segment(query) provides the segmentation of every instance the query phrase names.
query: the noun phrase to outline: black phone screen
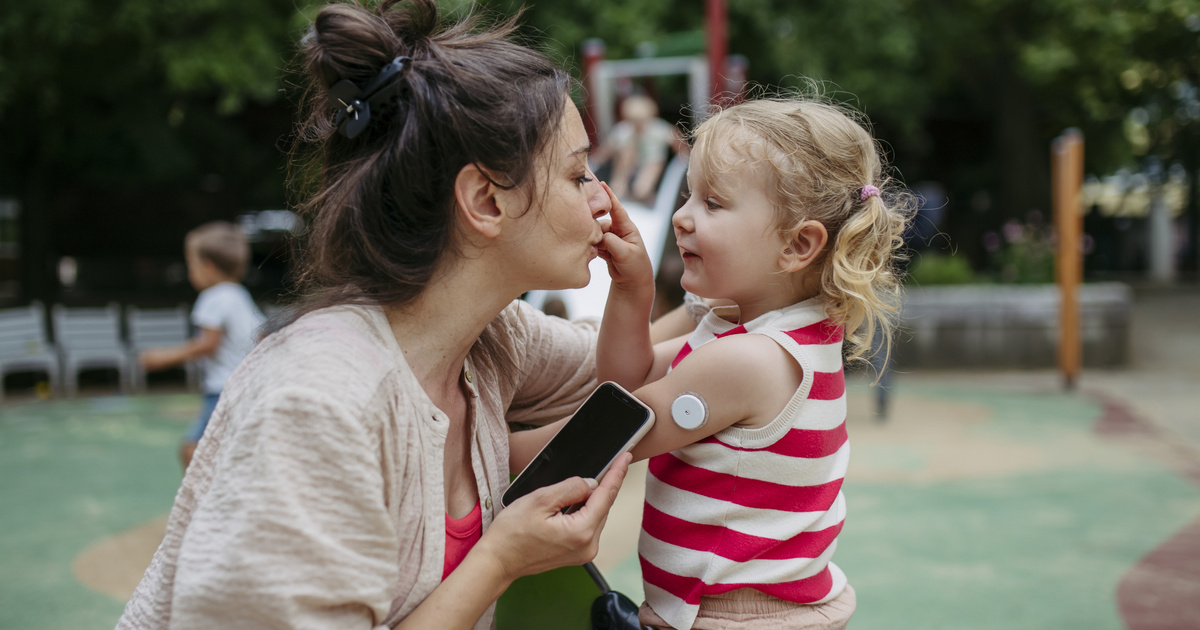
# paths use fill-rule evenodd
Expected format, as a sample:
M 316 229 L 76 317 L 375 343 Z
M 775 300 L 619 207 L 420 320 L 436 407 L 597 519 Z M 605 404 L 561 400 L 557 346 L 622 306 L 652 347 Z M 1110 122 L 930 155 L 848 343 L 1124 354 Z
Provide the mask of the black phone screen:
M 604 383 L 591 395 L 517 478 L 504 495 L 504 504 L 508 505 L 520 497 L 541 487 L 554 484 L 574 476 L 596 478 L 649 419 L 649 411 L 621 390 L 609 383 Z

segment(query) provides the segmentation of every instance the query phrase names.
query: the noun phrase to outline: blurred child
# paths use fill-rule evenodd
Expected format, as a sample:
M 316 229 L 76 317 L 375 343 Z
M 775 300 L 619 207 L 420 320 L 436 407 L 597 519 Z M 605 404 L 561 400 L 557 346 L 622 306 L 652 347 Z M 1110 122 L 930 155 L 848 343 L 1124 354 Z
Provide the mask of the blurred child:
M 682 287 L 703 298 L 729 300 L 735 305 L 709 309 L 691 335 L 651 346 L 647 322 L 653 287 L 648 264 L 630 265 L 632 252 L 610 247 L 611 261 L 627 272 L 614 287 L 602 327 L 598 355 L 599 379 L 619 381 L 654 409 L 658 421 L 634 450 L 635 459 L 650 458 L 639 552 L 647 601 L 641 608 L 641 622 L 653 628 L 741 629 L 844 628 L 855 609 L 855 595 L 843 572 L 831 561 L 846 512 L 841 488 L 849 457 L 843 353 L 852 361 L 868 354 L 876 329 L 889 341 L 902 287 L 893 267 L 913 205 L 911 196 L 887 176 L 878 144 L 850 111 L 814 100 L 783 98 L 745 102 L 713 115 L 695 131 L 688 175 L 690 197 L 672 219 L 684 266 Z
M 611 159 L 613 164 L 610 180 L 615 195 L 620 199 L 628 196 L 639 203 L 648 205 L 653 203 L 657 185 L 672 151 L 679 152 L 686 151 L 686 144 L 676 128 L 658 116 L 658 107 L 654 100 L 645 95 L 631 95 L 621 102 L 621 121 L 616 124 L 603 143 L 590 157 L 596 168 Z
M 202 402 L 200 413 L 186 435 L 180 449 L 180 457 L 185 470 L 215 408 L 226 380 L 257 341 L 257 331 L 264 321 L 263 315 L 241 282 L 250 259 L 249 245 L 241 229 L 227 222 L 211 222 L 200 226 L 189 232 L 185 240 L 185 252 L 189 281 L 199 293 L 191 314 L 191 320 L 198 332 L 197 336 L 178 346 L 148 349 L 139 354 L 139 364 L 147 371 L 161 370 L 199 358 L 203 367 Z

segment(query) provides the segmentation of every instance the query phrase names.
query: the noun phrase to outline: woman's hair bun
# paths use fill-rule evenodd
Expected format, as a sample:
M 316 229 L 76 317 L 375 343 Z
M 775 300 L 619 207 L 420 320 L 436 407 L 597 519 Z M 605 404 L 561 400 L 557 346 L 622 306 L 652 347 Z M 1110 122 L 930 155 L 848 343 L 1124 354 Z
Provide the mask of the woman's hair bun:
M 301 198 L 299 209 L 309 222 L 298 260 L 297 286 L 307 297 L 293 316 L 326 305 L 357 302 L 392 305 L 407 304 L 422 292 L 448 257 L 462 254 L 455 207 L 455 185 L 459 172 L 471 164 L 503 188 L 529 186 L 532 201 L 535 167 L 542 149 L 552 145 L 564 112 L 570 107 L 571 78 L 541 53 L 513 41 L 520 12 L 506 19 L 479 18 L 469 14 L 452 22 L 440 20 L 434 0 L 384 0 L 364 6 L 369 0 L 337 0 L 321 9 L 303 43 L 307 75 L 302 117 L 295 134 L 291 179 Z M 336 108 L 329 101 L 330 91 L 355 99 Z M 395 72 L 380 72 L 400 57 L 408 57 Z M 348 116 L 352 112 L 358 125 L 352 134 Z
M 378 6 L 378 13 L 398 39 L 406 45 L 408 49 L 397 52 L 412 56 L 412 52 L 418 52 L 430 45 L 439 24 L 439 13 L 435 0 L 387 0 Z
M 406 55 L 417 59 L 429 57 L 433 36 L 438 24 L 437 5 L 431 0 L 387 0 L 371 10 L 355 2 L 330 4 L 321 9 L 313 23 L 312 30 L 304 40 L 308 73 L 327 87 L 343 79 L 359 81 L 371 78 L 385 65 L 399 55 Z

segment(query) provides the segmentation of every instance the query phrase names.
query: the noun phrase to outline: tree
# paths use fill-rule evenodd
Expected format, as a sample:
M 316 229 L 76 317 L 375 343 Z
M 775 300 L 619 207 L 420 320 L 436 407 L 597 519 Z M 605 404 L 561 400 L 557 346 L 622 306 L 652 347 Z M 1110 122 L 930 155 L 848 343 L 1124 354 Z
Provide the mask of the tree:
M 796 86 L 806 77 L 824 81 L 832 96 L 850 101 L 870 116 L 878 135 L 892 148 L 894 160 L 910 183 L 930 178 L 948 184 L 960 241 L 971 251 L 984 223 L 998 224 L 1049 204 L 1049 144 L 1065 127 L 1080 127 L 1087 138 L 1087 169 L 1102 174 L 1130 164 L 1143 149 L 1126 132 L 1129 113 L 1141 106 L 1154 118 L 1154 136 L 1175 140 L 1154 145 L 1168 162 L 1184 158 L 1194 123 L 1181 124 L 1180 111 L 1192 111 L 1179 94 L 1195 94 L 1200 3 L 1193 0 L 969 0 L 951 3 L 886 0 L 741 0 L 728 3 L 731 50 L 749 57 L 752 78 L 765 85 Z M 703 13 L 696 3 L 671 0 L 649 3 L 584 0 L 569 5 L 550 3 L 531 7 L 526 21 L 543 32 L 545 44 L 569 60 L 584 37 L 605 39 L 611 58 L 633 56 L 642 40 L 662 39 L 664 33 L 703 29 Z M 491 2 L 502 11 L 512 10 L 516 1 Z M 1174 105 L 1153 103 L 1172 98 Z
M 293 1 L 271 0 L 247 3 L 230 0 L 122 0 L 118 2 L 13 0 L 0 15 L 0 166 L 0 194 L 15 195 L 23 202 L 23 284 L 29 297 L 51 297 L 55 285 L 50 266 L 60 254 L 107 256 L 115 251 L 176 254 L 183 231 L 203 220 L 232 216 L 246 207 L 283 205 L 281 155 L 276 146 L 290 116 L 280 93 L 282 72 L 304 20 Z
M 906 181 L 937 180 L 947 184 L 953 212 L 946 228 L 968 253 L 977 248 L 979 232 L 1049 204 L 1048 143 L 1066 127 L 1080 127 L 1087 138 L 1087 171 L 1103 174 L 1152 154 L 1168 164 L 1179 162 L 1197 179 L 1200 70 L 1200 0 L 964 0 L 952 3 L 909 0 L 740 0 L 728 3 L 730 50 L 749 57 L 751 78 L 761 84 L 794 88 L 805 76 L 823 81 L 830 96 L 850 101 L 870 117 Z M 61 255 L 103 254 L 117 248 L 145 255 L 177 254 L 182 231 L 203 220 L 232 216 L 247 208 L 279 207 L 285 201 L 280 144 L 292 121 L 283 73 L 318 0 L 241 2 L 233 0 L 117 0 L 104 6 L 93 0 L 9 0 L 0 19 L 0 195 L 18 195 L 25 208 L 23 229 L 27 266 L 23 273 L 27 291 L 53 292 L 49 262 Z M 694 0 L 576 0 L 530 3 L 523 18 L 530 39 L 567 65 L 576 65 L 582 40 L 595 36 L 606 41 L 611 59 L 635 56 L 644 41 L 676 54 L 702 53 L 703 10 Z M 480 0 L 478 9 L 505 17 L 517 10 L 524 0 Z M 444 0 L 447 14 L 469 9 L 470 0 Z M 1192 200 L 1193 225 L 1199 225 L 1197 205 Z

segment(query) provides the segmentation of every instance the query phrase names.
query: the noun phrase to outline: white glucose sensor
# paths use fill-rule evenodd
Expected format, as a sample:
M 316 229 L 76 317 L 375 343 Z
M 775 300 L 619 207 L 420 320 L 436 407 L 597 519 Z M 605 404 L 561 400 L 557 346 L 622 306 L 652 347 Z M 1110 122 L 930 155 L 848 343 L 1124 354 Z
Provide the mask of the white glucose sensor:
M 703 426 L 707 422 L 708 410 L 707 405 L 699 395 L 689 392 L 678 396 L 671 405 L 671 412 L 674 422 L 680 427 L 687 430 L 694 430 Z

